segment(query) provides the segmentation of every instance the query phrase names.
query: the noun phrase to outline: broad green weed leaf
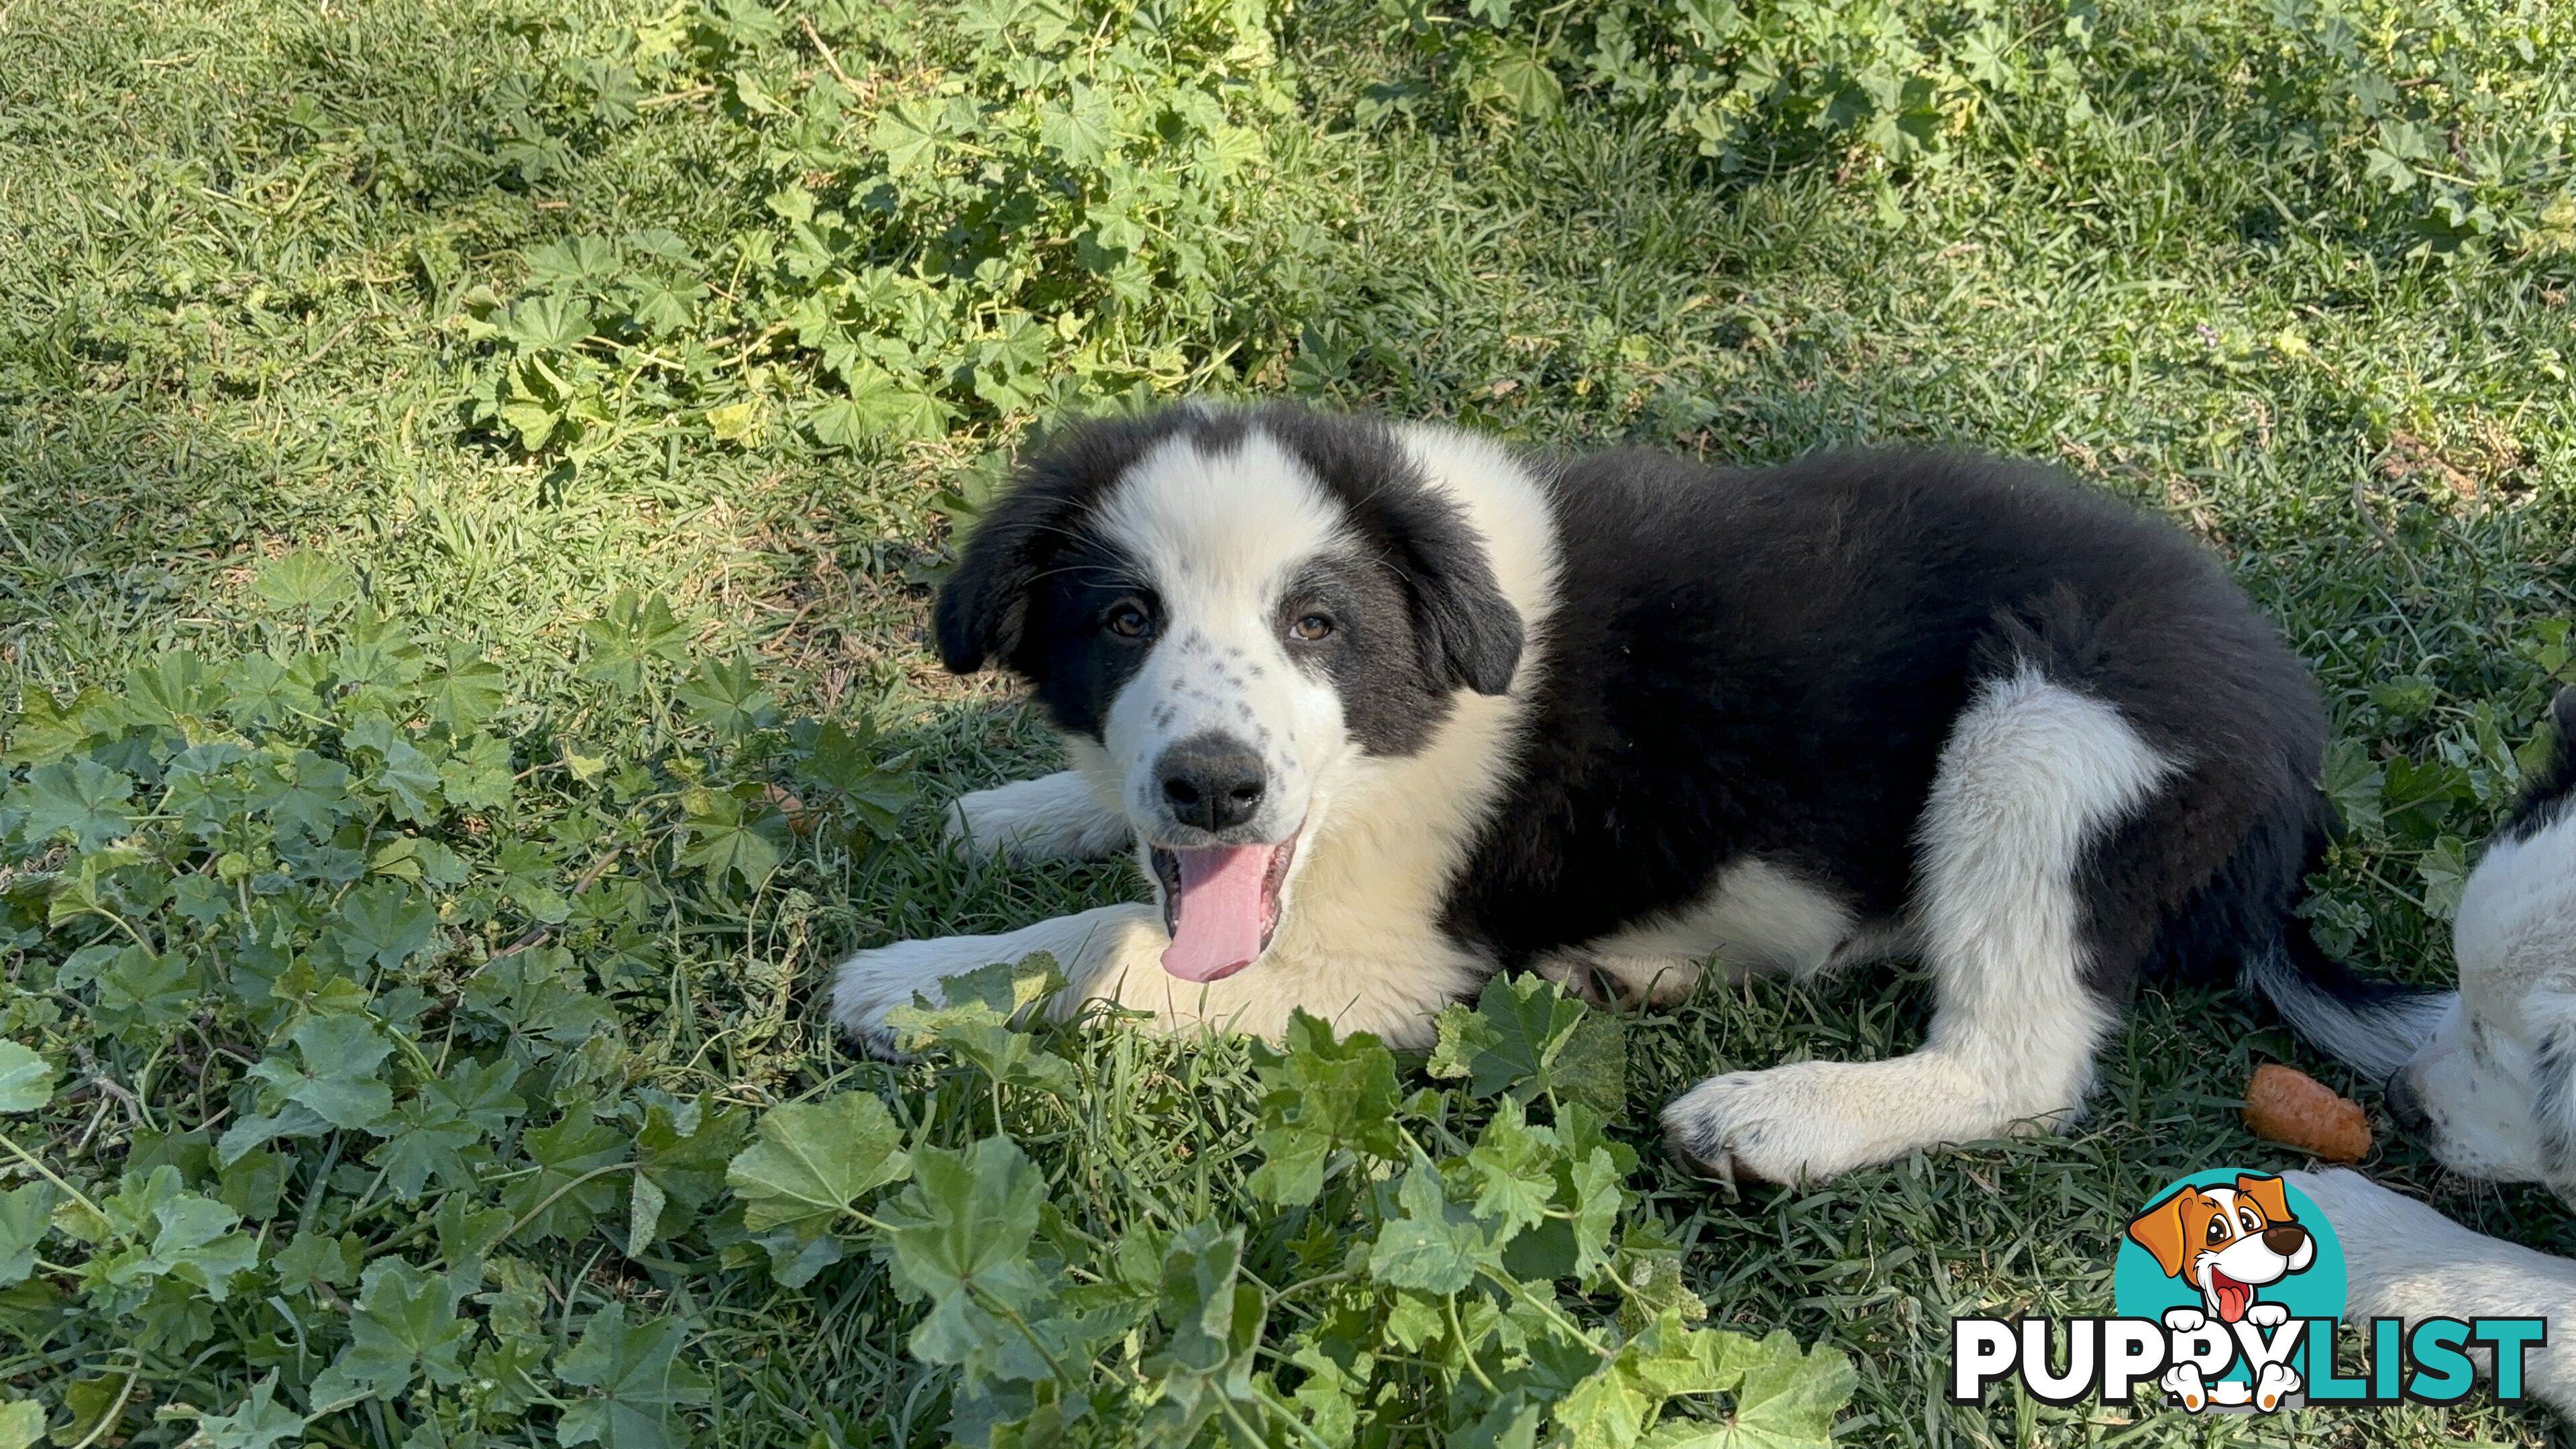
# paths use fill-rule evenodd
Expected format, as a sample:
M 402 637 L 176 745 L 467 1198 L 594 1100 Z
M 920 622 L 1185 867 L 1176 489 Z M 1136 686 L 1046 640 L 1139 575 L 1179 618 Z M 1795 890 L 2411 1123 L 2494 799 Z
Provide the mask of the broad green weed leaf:
M 756 1234 L 783 1227 L 808 1240 L 835 1227 L 863 1197 L 884 1184 L 903 1180 L 911 1171 L 911 1162 L 900 1146 L 900 1133 L 882 1101 L 868 1092 L 848 1092 L 816 1102 L 786 1104 L 763 1115 L 756 1126 L 756 1140 L 727 1165 L 726 1182 L 744 1203 L 745 1227 Z
M 717 881 L 731 874 L 748 886 L 756 886 L 776 870 L 784 856 L 779 839 L 783 823 L 775 811 L 750 807 L 739 796 L 700 788 L 687 792 L 682 806 L 688 817 L 686 840 L 678 856 L 681 865 L 698 868 Z
M 1068 100 L 1061 104 L 1050 104 L 1041 111 L 1040 129 L 1041 139 L 1069 165 L 1086 166 L 1098 161 L 1115 144 L 1111 128 L 1112 110 L 1109 98 L 1099 90 L 1078 80 L 1071 84 Z
M 0 1406 L 0 1449 L 29 1449 L 45 1435 L 46 1414 L 42 1404 L 33 1400 L 15 1400 Z M 237 1449 L 237 1446 L 219 1445 L 215 1449 Z
M 2455 837 L 2443 834 L 2418 861 L 2418 872 L 2424 882 L 2424 904 L 2427 912 L 2434 920 L 2446 922 L 2456 918 L 2469 873 L 2466 844 Z
M 1378 1282 L 1441 1296 L 1460 1292 L 1474 1280 L 1479 1259 L 1486 1251 L 1485 1235 L 1470 1210 L 1449 1202 L 1438 1170 L 1427 1162 L 1417 1162 L 1403 1177 L 1396 1194 L 1402 1215 L 1384 1221 L 1369 1257 L 1369 1271 Z
M 47 1104 L 59 1070 L 39 1054 L 18 1042 L 0 1039 L 0 1113 L 22 1113 L 38 1111 Z
M 342 905 L 330 935 L 351 967 L 394 969 L 433 943 L 437 921 L 435 908 L 404 882 L 385 879 L 354 890 Z
M 0 735 L 6 739 L 6 750 L 0 750 L 0 767 L 49 762 L 75 752 L 92 732 L 83 721 L 81 708 L 61 705 L 43 688 L 30 684 L 24 687 L 20 713 L 8 720 Z M 5 832 L 5 822 L 0 822 L 0 832 Z
M 337 1015 L 310 1019 L 298 1026 L 291 1035 L 301 1063 L 291 1068 L 274 1056 L 255 1065 L 249 1075 L 270 1084 L 284 1100 L 304 1106 L 337 1127 L 363 1128 L 383 1117 L 392 1107 L 392 1090 L 377 1068 L 395 1049 L 372 1022 L 363 1016 Z
M 132 796 L 135 782 L 130 776 L 85 758 L 74 761 L 62 761 L 32 769 L 21 783 L 0 797 L 0 802 L 21 815 L 20 835 L 32 842 L 45 842 L 67 834 L 81 850 L 95 850 L 129 833 L 133 824 L 125 806 Z
M 892 102 L 881 111 L 871 133 L 871 143 L 885 157 L 890 171 L 898 175 L 911 175 L 928 170 L 937 161 L 944 124 L 942 109 L 928 100 L 903 99 Z
M 1248 1184 L 1255 1193 L 1280 1205 L 1311 1202 L 1321 1192 L 1332 1153 L 1345 1149 L 1388 1160 L 1403 1155 L 1403 1141 L 1393 1119 L 1400 1097 L 1393 1055 L 1367 1032 L 1336 1043 L 1329 1025 L 1300 1011 L 1293 1015 L 1278 1052 L 1255 1043 L 1254 1060 L 1267 1092 L 1261 1103 L 1262 1122 L 1254 1137 L 1267 1159 Z
M 692 1101 L 650 1100 L 636 1138 L 637 1168 L 629 1217 L 629 1252 L 633 1256 L 654 1241 L 687 1231 L 700 1210 L 712 1203 L 726 1186 L 729 1161 L 743 1145 L 746 1113 L 704 1098 Z
M 1574 1038 L 1587 1012 L 1580 1002 L 1564 996 L 1556 984 L 1531 974 L 1490 978 L 1473 1010 L 1457 1004 L 1443 1009 L 1437 1020 L 1438 1039 L 1427 1069 L 1436 1077 L 1467 1077 L 1469 1093 L 1482 1098 L 1508 1090 L 1525 1101 L 1558 1088 L 1552 1067 Z M 1608 1076 L 1607 1066 L 1588 1063 L 1582 1079 L 1592 1081 Z
M 0 1289 L 23 1282 L 34 1270 L 36 1251 L 50 1229 L 51 1214 L 56 1202 L 56 1191 L 50 1183 L 40 1181 L 0 1191 Z
M 959 1153 L 926 1146 L 912 1153 L 913 1181 L 883 1215 L 887 1226 L 883 1238 L 898 1289 L 908 1300 L 927 1300 L 930 1309 L 908 1339 L 913 1354 L 933 1364 L 986 1366 L 1005 1377 L 1038 1378 L 1049 1373 L 1035 1347 L 1008 1322 L 1009 1313 L 1025 1317 L 1047 1290 L 1029 1256 L 1046 1190 L 1045 1179 L 1014 1142 L 993 1136 Z
M 602 615 L 583 625 L 583 635 L 589 646 L 589 658 L 582 671 L 584 677 L 605 681 L 622 692 L 632 693 L 640 688 L 644 669 L 656 662 L 675 662 L 685 657 L 686 630 L 675 620 L 667 600 L 659 594 L 640 596 L 632 589 L 621 591 Z
M 445 665 L 426 679 L 423 692 L 430 719 L 448 726 L 454 734 L 468 733 L 500 710 L 505 698 L 505 677 L 499 666 L 451 644 Z
M 1165 1257 L 1158 1314 L 1171 1330 L 1161 1349 L 1142 1364 L 1145 1372 L 1161 1380 L 1164 1396 L 1145 1420 L 1145 1443 L 1180 1446 L 1194 1442 L 1201 1428 L 1229 1402 L 1249 1417 L 1258 1418 L 1260 1402 L 1252 1382 L 1253 1356 L 1263 1318 L 1263 1296 L 1259 1286 L 1239 1281 L 1244 1230 L 1200 1222 L 1177 1233 Z
M 253 594 L 273 607 L 316 617 L 327 614 L 356 595 L 356 578 L 348 567 L 312 550 L 299 550 L 273 560 L 261 568 L 251 586 Z
M 596 1396 L 574 1400 L 563 1412 L 556 1438 L 565 1447 L 594 1443 L 605 1449 L 664 1449 L 686 1443 L 688 1435 L 674 1420 L 679 1407 L 707 1402 L 712 1394 L 707 1376 L 679 1357 L 688 1337 L 688 1324 L 672 1316 L 629 1326 L 624 1303 L 611 1303 L 593 1315 L 576 1344 L 557 1361 L 556 1372 L 566 1383 L 598 1391 Z
M 550 1126 L 527 1132 L 524 1150 L 539 1170 L 515 1181 L 502 1195 L 502 1204 L 521 1224 L 518 1236 L 527 1241 L 580 1239 L 614 1210 L 625 1187 L 625 1173 L 617 1169 L 632 1157 L 632 1142 L 628 1135 L 577 1110 Z
M 276 1401 L 277 1375 L 272 1372 L 253 1387 L 248 1397 L 229 1414 L 203 1416 L 198 1422 L 198 1431 L 208 1449 L 267 1449 L 301 1435 L 307 1421 Z
M 569 349 L 590 335 L 593 325 L 589 306 L 577 299 L 551 294 L 541 294 L 514 301 L 499 324 L 503 335 L 522 347 L 539 350 Z
M 473 1323 L 458 1319 L 453 1281 L 445 1275 L 430 1273 L 398 1258 L 381 1258 L 367 1266 L 350 1324 L 352 1341 L 313 1383 L 310 1396 L 317 1412 L 372 1397 L 395 1398 L 422 1377 L 437 1385 L 455 1385 L 466 1376 L 459 1356 L 474 1331 Z
M 703 722 L 722 733 L 736 736 L 772 724 L 777 718 L 777 701 L 757 682 L 749 655 L 737 652 L 730 660 L 705 660 L 677 690 L 677 697 L 691 708 Z
M 887 1020 L 905 1051 L 928 1053 L 945 1048 L 968 1058 L 998 1084 L 1031 1086 L 1069 1098 L 1078 1082 L 1070 1062 L 1038 1045 L 1036 1038 L 1014 1024 L 1026 1020 L 1037 1005 L 1064 987 L 1064 979 L 1052 957 L 1041 952 L 1016 963 L 997 963 L 941 981 L 941 1004 L 901 1006 L 888 1013 Z
M 462 749 L 455 752 L 439 766 L 440 787 L 447 802 L 467 810 L 492 810 L 507 804 L 514 784 L 509 745 L 492 735 L 477 735 Z

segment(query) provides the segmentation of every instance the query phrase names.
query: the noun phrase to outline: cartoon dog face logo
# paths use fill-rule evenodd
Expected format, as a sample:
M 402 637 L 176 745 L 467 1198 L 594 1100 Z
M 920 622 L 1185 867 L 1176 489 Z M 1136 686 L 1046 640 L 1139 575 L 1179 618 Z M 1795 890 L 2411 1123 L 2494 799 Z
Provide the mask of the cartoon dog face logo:
M 2127 1226 L 2127 1236 L 2153 1255 L 2164 1273 L 2198 1288 L 2210 1317 L 2232 1324 L 2244 1319 L 2259 1287 L 2307 1269 L 2315 1259 L 2315 1240 L 2289 1209 L 2282 1178 L 2239 1174 L 2233 1186 L 2185 1187 L 2147 1209 Z

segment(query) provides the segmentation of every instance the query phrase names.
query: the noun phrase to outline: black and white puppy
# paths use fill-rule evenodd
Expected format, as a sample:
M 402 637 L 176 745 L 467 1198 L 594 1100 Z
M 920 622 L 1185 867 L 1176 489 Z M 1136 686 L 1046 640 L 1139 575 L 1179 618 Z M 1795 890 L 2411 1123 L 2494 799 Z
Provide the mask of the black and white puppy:
M 2459 991 L 2445 995 L 2412 1052 L 2392 1051 L 2379 1031 L 2349 1021 L 2338 1003 L 2294 991 L 2277 994 L 2294 1029 L 2370 1075 L 2386 1074 L 2390 1113 L 2452 1171 L 2486 1181 L 2542 1183 L 2576 1208 L 2576 687 L 2555 700 L 2555 755 L 2531 777 L 2507 824 L 2486 846 L 2464 889 L 2453 925 Z M 2330 1216 L 2345 1248 L 2353 1317 L 2424 1318 L 2537 1315 L 2549 1318 L 2549 1341 L 2526 1361 L 2533 1393 L 2576 1416 L 2576 1263 L 2476 1233 L 2421 1204 L 2348 1171 L 2290 1175 Z
M 834 1014 L 866 1040 L 887 1043 L 886 1013 L 955 972 L 1048 951 L 1072 981 L 1057 1010 L 1104 997 L 1162 1020 L 1276 1035 L 1297 1007 L 1399 1044 L 1427 1042 L 1434 1012 L 1500 969 L 1535 968 L 1600 997 L 1671 1000 L 1706 964 L 1802 975 L 1903 952 L 1929 965 L 1937 1011 L 1921 1050 L 1881 1062 L 1816 1061 L 1712 1076 L 1665 1111 L 1671 1140 L 1709 1169 L 1782 1181 L 1822 1178 L 1938 1143 L 1988 1137 L 2074 1112 L 2139 970 L 2262 960 L 2276 976 L 2328 971 L 2284 930 L 2325 815 L 2315 784 L 2326 724 L 2303 669 L 2215 560 L 2174 528 L 2035 466 L 1930 452 L 1829 455 L 1770 470 L 1718 470 L 1640 450 L 1547 462 L 1455 430 L 1275 407 L 1190 407 L 1076 427 L 1039 453 L 971 539 L 935 610 L 941 657 L 960 673 L 996 662 L 1032 683 L 1075 768 L 966 797 L 954 826 L 978 850 L 1021 859 L 1135 851 L 1156 896 L 987 936 L 910 941 L 861 952 L 838 969 Z

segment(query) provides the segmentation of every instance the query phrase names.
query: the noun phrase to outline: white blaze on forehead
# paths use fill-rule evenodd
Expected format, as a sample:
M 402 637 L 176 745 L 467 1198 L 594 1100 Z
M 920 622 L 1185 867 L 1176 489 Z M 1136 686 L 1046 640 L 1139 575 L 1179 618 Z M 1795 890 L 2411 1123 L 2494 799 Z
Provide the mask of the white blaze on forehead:
M 1190 437 L 1174 437 L 1132 467 L 1097 512 L 1097 529 L 1147 573 L 1174 619 L 1185 609 L 1236 612 L 1255 603 L 1266 616 L 1293 570 L 1343 537 L 1345 517 L 1307 470 L 1264 433 L 1252 431 L 1232 451 L 1203 452 Z

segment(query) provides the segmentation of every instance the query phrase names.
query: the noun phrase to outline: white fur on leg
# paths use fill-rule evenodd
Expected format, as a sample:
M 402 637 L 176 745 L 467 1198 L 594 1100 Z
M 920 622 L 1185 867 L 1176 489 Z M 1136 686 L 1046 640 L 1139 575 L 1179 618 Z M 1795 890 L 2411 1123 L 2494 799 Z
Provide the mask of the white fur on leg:
M 2400 1316 L 2410 1325 L 2429 1317 L 2460 1318 L 2538 1316 L 2548 1319 L 2548 1344 L 2528 1351 L 2524 1363 L 2527 1393 L 2576 1415 L 2576 1263 L 2474 1232 L 2421 1203 L 2373 1183 L 2353 1171 L 2284 1172 L 2283 1177 L 2321 1208 L 2344 1252 L 2348 1275 L 2347 1320 Z M 2491 1350 L 2470 1349 L 2482 1374 L 2492 1374 Z
M 937 1001 L 939 981 L 994 963 L 1016 962 L 1041 951 L 1052 956 L 1070 983 L 1047 1005 L 1050 1016 L 1067 1020 L 1089 1001 L 1103 1000 L 1149 1015 L 1156 1028 L 1169 1031 L 1209 1026 L 1278 1040 L 1299 1007 L 1333 1020 L 1341 1032 L 1372 1031 L 1396 1045 L 1429 1044 L 1431 1018 L 1440 1006 L 1464 994 L 1476 978 L 1469 962 L 1400 952 L 1306 957 L 1274 948 L 1252 967 L 1220 981 L 1198 984 L 1173 977 L 1160 964 L 1170 941 L 1156 906 L 1140 903 L 1094 909 L 1005 933 L 907 941 L 859 952 L 837 968 L 832 1005 L 833 1018 L 875 1052 L 888 1053 L 896 1043 L 886 1015 L 920 995 Z
M 967 794 L 949 806 L 946 837 L 963 852 L 978 858 L 1022 863 L 1061 859 L 1102 859 L 1118 854 L 1132 842 L 1132 832 L 1121 811 L 1102 803 L 1078 770 L 1066 770 Z
M 1050 954 L 1077 989 L 1084 982 L 1120 975 L 1138 963 L 1160 975 L 1159 957 L 1168 942 L 1152 905 L 1128 904 L 1085 911 L 1005 933 L 912 940 L 859 952 L 844 961 L 835 973 L 832 1006 L 833 1018 L 872 1050 L 883 1053 L 893 1050 L 895 1036 L 885 1020 L 888 1012 L 911 1003 L 916 995 L 939 1000 L 938 982 L 994 963 L 1014 963 L 1039 952 Z M 1083 999 L 1069 989 L 1049 1010 L 1064 1015 Z
M 2145 796 L 2171 769 L 2110 706 L 2024 669 L 1987 684 L 1954 726 L 1920 823 L 1915 911 L 1923 951 L 1936 981 L 1936 1011 L 1925 1047 L 1908 1056 L 1870 1063 L 1810 1062 L 1710 1078 L 1667 1108 L 1663 1118 L 1675 1146 L 1723 1176 L 1742 1171 L 1771 1181 L 1817 1180 L 1933 1145 L 1996 1136 L 2026 1122 L 2075 1112 L 2090 1084 L 2093 1050 L 2112 1023 L 2111 1011 L 2084 986 L 2074 874 L 2086 846 Z

